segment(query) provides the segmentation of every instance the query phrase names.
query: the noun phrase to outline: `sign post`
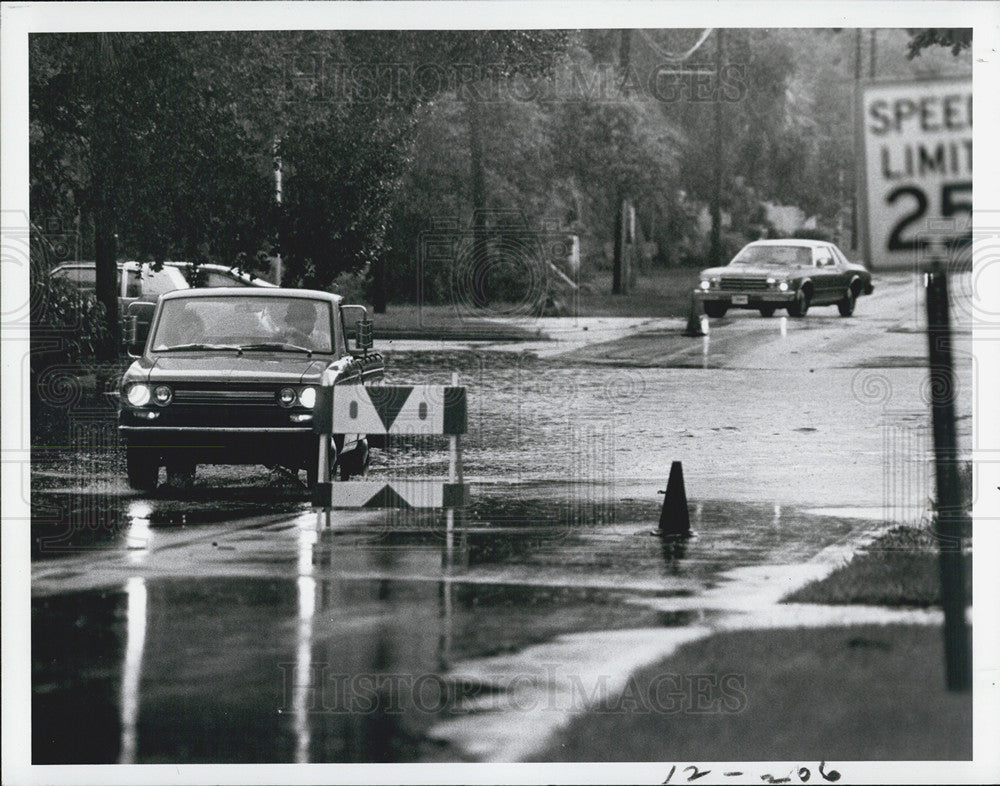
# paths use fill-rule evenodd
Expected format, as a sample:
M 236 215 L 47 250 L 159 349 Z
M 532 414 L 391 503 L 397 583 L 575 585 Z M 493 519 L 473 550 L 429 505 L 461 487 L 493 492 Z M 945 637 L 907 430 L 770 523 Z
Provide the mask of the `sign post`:
M 954 405 L 955 386 L 951 347 L 951 333 L 948 309 L 947 275 L 939 261 L 927 273 L 927 304 L 929 363 L 934 447 L 935 453 L 937 499 L 936 535 L 938 543 L 941 605 L 944 613 L 944 642 L 947 688 L 952 691 L 967 691 L 971 689 L 972 669 L 969 628 L 966 622 L 965 571 L 963 541 L 968 522 L 959 477 Z
M 858 136 L 863 139 L 863 161 L 859 162 L 862 201 L 861 224 L 865 260 L 871 270 L 914 270 L 921 253 L 927 251 L 935 240 L 946 250 L 967 243 L 971 234 L 972 189 L 972 77 L 897 82 L 873 82 L 864 86 L 860 100 Z

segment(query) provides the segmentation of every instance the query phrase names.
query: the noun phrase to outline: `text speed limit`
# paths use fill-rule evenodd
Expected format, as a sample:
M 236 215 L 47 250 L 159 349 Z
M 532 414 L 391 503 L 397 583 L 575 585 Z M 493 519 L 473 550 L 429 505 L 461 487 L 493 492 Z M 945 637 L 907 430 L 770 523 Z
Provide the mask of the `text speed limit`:
M 899 83 L 876 83 L 864 87 L 861 117 L 863 123 L 865 191 L 864 196 L 868 259 L 874 269 L 911 268 L 917 261 L 916 253 L 940 243 L 945 249 L 967 242 L 971 229 L 972 193 L 972 92 L 971 79 L 952 79 Z

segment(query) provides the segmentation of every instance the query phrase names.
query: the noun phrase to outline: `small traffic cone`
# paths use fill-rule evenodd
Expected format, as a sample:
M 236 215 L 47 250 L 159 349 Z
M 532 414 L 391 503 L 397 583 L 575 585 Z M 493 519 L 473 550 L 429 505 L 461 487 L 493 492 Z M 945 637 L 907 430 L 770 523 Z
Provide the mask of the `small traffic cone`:
M 683 335 L 690 337 L 702 337 L 706 335 L 702 327 L 700 311 L 695 298 L 692 293 L 687 325 Z
M 666 491 L 661 493 L 665 493 L 659 524 L 659 532 L 660 536 L 687 537 L 691 535 L 690 522 L 683 476 L 682 463 L 675 460 L 672 464 Z

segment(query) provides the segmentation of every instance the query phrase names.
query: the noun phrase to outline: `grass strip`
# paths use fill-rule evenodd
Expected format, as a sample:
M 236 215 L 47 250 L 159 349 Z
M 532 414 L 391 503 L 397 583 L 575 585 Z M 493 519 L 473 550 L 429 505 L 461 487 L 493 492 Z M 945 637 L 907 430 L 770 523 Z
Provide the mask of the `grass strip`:
M 885 533 L 856 555 L 845 565 L 836 569 L 824 579 L 809 584 L 785 598 L 785 602 L 806 603 L 882 605 L 894 607 L 928 607 L 940 605 L 939 586 L 938 549 L 935 539 L 928 529 L 900 526 Z M 971 553 L 966 558 L 966 596 L 971 599 L 972 583 Z
M 593 707 L 574 719 L 534 761 L 735 761 L 954 760 L 972 758 L 972 695 L 945 691 L 941 632 L 935 627 L 907 625 L 868 625 L 833 628 L 725 632 L 681 647 L 675 655 L 632 675 L 622 695 Z

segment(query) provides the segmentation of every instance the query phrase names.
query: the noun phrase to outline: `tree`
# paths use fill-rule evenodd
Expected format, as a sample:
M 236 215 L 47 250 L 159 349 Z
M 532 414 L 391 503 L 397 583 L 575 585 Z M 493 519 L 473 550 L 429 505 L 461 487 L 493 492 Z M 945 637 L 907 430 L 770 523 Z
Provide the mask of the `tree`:
M 971 47 L 973 28 L 927 28 L 925 29 L 909 29 L 910 40 L 908 45 L 907 58 L 911 59 L 918 56 L 926 49 L 933 46 L 949 47 L 952 55 L 957 57 L 961 52 Z

